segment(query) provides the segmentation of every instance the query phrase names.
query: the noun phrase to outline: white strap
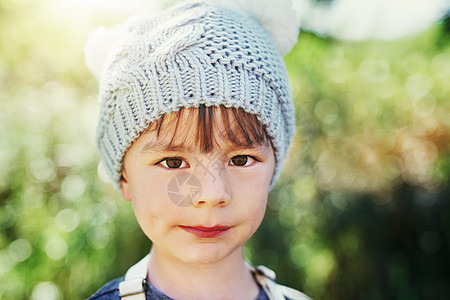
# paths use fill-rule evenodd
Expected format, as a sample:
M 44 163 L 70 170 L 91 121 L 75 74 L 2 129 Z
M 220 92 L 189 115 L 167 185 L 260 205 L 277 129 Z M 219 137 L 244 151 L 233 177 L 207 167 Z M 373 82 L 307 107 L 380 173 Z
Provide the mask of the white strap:
M 147 280 L 146 282 L 149 259 L 149 254 L 140 261 L 129 269 L 126 274 L 124 280 L 119 285 L 119 298 L 126 300 L 146 300 L 146 296 Z
M 264 266 L 259 266 L 255 268 L 248 264 L 249 268 L 253 273 L 256 281 L 260 284 L 263 289 L 268 297 L 269 300 L 285 300 L 284 296 L 277 287 L 277 285 L 274 280 L 276 279 L 275 273 L 271 270 Z
M 281 285 L 278 285 L 278 287 L 284 296 L 288 297 L 289 299 L 298 300 L 312 300 L 312 298 L 311 298 L 297 290 Z

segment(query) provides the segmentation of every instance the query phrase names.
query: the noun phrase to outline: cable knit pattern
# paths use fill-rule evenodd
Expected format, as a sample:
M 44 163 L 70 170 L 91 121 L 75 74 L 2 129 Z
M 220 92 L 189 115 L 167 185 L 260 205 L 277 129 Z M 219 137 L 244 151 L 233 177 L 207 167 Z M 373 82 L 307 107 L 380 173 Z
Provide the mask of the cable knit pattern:
M 97 137 L 97 142 L 106 170 L 118 187 L 120 182 L 123 160 L 126 151 L 147 127 L 163 115 L 176 111 L 183 107 L 198 107 L 198 105 L 235 107 L 256 115 L 260 121 L 265 126 L 274 146 L 277 162 L 273 183 L 277 177 L 291 140 L 294 128 L 294 112 L 285 65 L 271 38 L 257 21 L 246 15 L 217 6 L 201 2 L 187 2 L 164 11 L 156 16 L 136 19 L 127 24 L 126 36 L 106 60 L 106 64 L 100 84 L 100 98 L 101 106 Z

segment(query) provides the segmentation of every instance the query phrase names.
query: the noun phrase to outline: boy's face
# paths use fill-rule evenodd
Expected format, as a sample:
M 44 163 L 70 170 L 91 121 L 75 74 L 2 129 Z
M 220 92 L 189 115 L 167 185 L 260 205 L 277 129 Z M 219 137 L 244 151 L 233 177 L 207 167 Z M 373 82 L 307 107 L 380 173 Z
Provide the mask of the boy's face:
M 132 202 L 137 219 L 143 231 L 153 241 L 152 252 L 166 258 L 196 264 L 205 264 L 218 262 L 232 255 L 241 255 L 242 246 L 258 228 L 264 216 L 269 188 L 275 165 L 274 153 L 270 143 L 242 148 L 236 147 L 216 134 L 217 145 L 211 153 L 203 153 L 195 146 L 193 130 L 197 124 L 189 118 L 182 120 L 184 131 L 182 140 L 175 140 L 175 145 L 169 147 L 173 132 L 157 136 L 155 131 L 149 131 L 136 140 L 126 153 L 124 160 L 124 177 L 121 187 L 123 197 Z M 163 127 L 162 130 L 170 131 L 170 127 Z

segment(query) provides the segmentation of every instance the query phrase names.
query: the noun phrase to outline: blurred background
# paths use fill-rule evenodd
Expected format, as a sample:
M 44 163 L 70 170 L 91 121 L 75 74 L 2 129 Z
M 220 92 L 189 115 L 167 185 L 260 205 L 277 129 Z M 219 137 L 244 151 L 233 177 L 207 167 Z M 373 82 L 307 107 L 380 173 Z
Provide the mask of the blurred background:
M 450 299 L 450 41 L 449 0 L 420 1 L 331 0 L 325 1 L 296 1 L 304 27 L 295 48 L 285 57 L 295 97 L 298 130 L 281 179 L 270 195 L 267 215 L 260 229 L 245 247 L 246 256 L 254 264 L 263 264 L 277 271 L 279 282 L 299 289 L 316 299 Z M 83 47 L 87 34 L 99 25 L 109 27 L 138 9 L 145 1 L 91 0 L 0 0 L 0 299 L 85 299 L 107 281 L 120 276 L 149 250 L 150 244 L 137 225 L 131 207 L 107 181 L 98 163 L 99 159 L 93 143 L 97 113 L 97 83 L 84 64 Z

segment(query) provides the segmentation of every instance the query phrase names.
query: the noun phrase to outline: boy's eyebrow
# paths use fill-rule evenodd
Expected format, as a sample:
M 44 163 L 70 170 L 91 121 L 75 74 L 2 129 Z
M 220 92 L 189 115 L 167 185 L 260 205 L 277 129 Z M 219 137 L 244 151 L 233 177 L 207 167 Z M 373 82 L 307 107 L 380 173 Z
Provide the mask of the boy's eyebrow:
M 227 152 L 240 151 L 250 150 L 263 151 L 267 148 L 262 144 L 253 144 L 251 145 L 244 145 L 240 146 L 238 145 L 234 146 L 230 145 L 230 146 L 225 148 L 226 153 Z
M 165 141 L 158 141 L 152 140 L 145 144 L 141 151 L 142 152 L 177 152 L 188 151 L 193 150 L 190 148 L 180 144 L 177 145 L 164 142 Z

